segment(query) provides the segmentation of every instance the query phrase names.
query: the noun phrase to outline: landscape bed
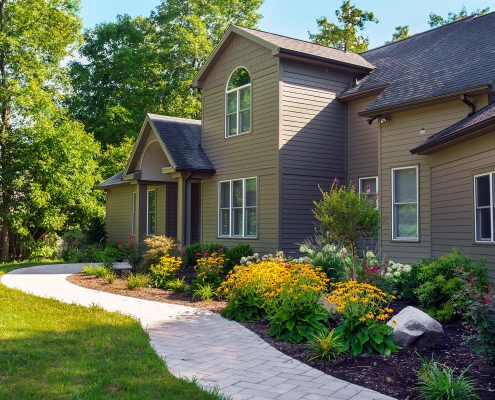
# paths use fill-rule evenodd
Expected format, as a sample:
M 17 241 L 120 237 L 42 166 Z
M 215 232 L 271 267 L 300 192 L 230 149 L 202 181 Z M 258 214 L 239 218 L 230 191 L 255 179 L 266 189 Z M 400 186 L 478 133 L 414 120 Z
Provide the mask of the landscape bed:
M 294 343 L 276 340 L 268 334 L 269 322 L 266 318 L 259 321 L 242 323 L 243 326 L 255 333 L 276 349 L 329 375 L 389 395 L 398 399 L 414 399 L 416 394 L 412 389 L 417 382 L 416 371 L 421 367 L 420 356 L 429 360 L 433 356 L 449 367 L 455 367 L 458 374 L 465 368 L 472 365 L 466 376 L 476 379 L 482 389 L 477 392 L 481 400 L 495 400 L 495 368 L 487 363 L 467 346 L 462 344 L 464 335 L 469 333 L 458 321 L 445 325 L 443 338 L 432 348 L 419 351 L 407 348 L 387 356 L 374 353 L 361 355 L 357 357 L 346 355 L 330 362 L 317 359 L 308 362 L 310 356 L 305 343 Z M 70 282 L 83 287 L 142 299 L 194 307 L 220 313 L 227 303 L 221 299 L 212 302 L 194 301 L 191 293 L 177 293 L 155 288 L 142 288 L 135 290 L 127 290 L 123 279 L 117 278 L 113 284 L 109 284 L 106 280 L 80 274 L 73 274 L 66 279 Z M 410 304 L 404 301 L 395 300 L 390 305 L 395 315 Z M 189 281 L 194 277 L 194 271 L 177 274 Z

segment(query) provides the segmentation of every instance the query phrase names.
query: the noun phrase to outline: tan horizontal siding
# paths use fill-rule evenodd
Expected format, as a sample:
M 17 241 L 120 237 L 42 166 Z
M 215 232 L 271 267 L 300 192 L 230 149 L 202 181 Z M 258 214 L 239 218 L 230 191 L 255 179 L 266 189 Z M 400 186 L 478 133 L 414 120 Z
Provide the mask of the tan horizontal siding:
M 236 36 L 217 62 L 205 80 L 203 91 L 203 148 L 216 169 L 216 173 L 211 180 L 203 181 L 202 188 L 202 216 L 201 237 L 203 241 L 222 243 L 231 248 L 240 241 L 248 242 L 260 253 L 276 252 L 278 237 L 278 177 L 277 173 L 278 155 L 278 103 L 279 71 L 278 59 L 272 56 L 271 51 L 243 37 Z M 258 239 L 217 238 L 218 212 L 218 181 L 259 176 Z M 251 132 L 225 139 L 225 90 L 230 73 L 239 65 L 247 68 L 251 76 Z
M 132 231 L 132 193 L 137 191 L 137 187 L 134 185 L 128 185 L 124 186 L 107 188 L 106 203 L 106 223 L 107 239 L 108 243 L 127 243 L 129 239 L 128 238 Z
M 432 255 L 437 257 L 451 251 L 453 247 L 457 247 L 470 257 L 477 261 L 483 257 L 487 259 L 491 277 L 495 282 L 495 244 L 475 244 L 474 223 L 474 176 L 481 173 L 495 171 L 495 131 L 431 155 L 432 175 L 432 193 L 434 201 L 432 201 Z

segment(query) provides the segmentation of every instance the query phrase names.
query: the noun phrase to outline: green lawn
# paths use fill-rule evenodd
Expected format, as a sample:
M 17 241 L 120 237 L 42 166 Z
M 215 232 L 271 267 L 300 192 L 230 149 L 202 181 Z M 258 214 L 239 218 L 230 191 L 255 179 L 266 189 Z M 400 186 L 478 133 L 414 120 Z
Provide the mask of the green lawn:
M 98 307 L 89 308 L 62 303 L 55 300 L 38 298 L 0 284 L 0 399 L 155 399 L 220 399 L 217 395 L 205 392 L 190 382 L 176 378 L 168 372 L 165 364 L 149 345 L 148 336 L 137 322 L 131 318 L 117 313 L 110 313 Z M 11 268 L 4 264 L 0 269 L 0 273 L 20 267 Z

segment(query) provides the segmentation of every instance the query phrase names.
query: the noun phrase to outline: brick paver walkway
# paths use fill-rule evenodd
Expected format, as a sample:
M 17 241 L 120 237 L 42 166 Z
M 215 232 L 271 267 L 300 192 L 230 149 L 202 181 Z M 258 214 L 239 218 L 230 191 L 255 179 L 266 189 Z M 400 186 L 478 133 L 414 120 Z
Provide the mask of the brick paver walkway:
M 67 275 L 80 271 L 82 264 L 62 264 L 26 268 L 13 271 L 2 277 L 1 281 L 4 285 L 43 297 L 51 297 L 67 303 L 76 303 L 87 306 L 97 304 L 110 311 L 119 311 L 137 318 L 150 336 L 150 343 L 159 355 L 165 359 L 170 372 L 177 376 L 192 378 L 197 377 L 200 384 L 206 387 L 218 387 L 220 392 L 233 398 L 254 400 L 273 399 L 291 400 L 298 399 L 319 400 L 356 399 L 393 399 L 387 396 L 335 378 L 310 367 L 276 350 L 249 330 L 235 322 L 229 321 L 214 313 L 189 307 L 125 297 L 75 286 L 66 280 Z

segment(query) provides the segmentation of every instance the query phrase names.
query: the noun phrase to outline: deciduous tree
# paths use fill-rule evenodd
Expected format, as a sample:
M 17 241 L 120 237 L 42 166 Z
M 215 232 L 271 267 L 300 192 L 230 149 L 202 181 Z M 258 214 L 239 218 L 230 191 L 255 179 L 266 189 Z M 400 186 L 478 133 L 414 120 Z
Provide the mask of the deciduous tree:
M 64 94 L 68 89 L 66 75 L 60 65 L 61 60 L 69 54 L 80 41 L 81 20 L 78 16 L 79 0 L 0 0 L 0 183 L 1 259 L 8 258 L 10 250 L 18 255 L 23 246 L 51 231 L 60 230 L 69 225 L 80 223 L 98 210 L 97 202 L 91 191 L 95 183 L 96 159 L 99 149 L 91 137 L 85 134 L 82 125 L 70 119 L 60 105 Z
M 360 34 L 364 29 L 366 22 L 378 23 L 378 20 L 374 17 L 374 13 L 369 11 L 364 11 L 351 4 L 350 0 L 346 0 L 335 13 L 340 25 L 328 21 L 327 17 L 322 17 L 316 20 L 320 32 L 316 34 L 312 34 L 308 32 L 310 40 L 315 43 L 339 49 L 344 49 L 356 53 L 360 53 L 368 50 L 369 44 L 369 39 Z
M 430 12 L 428 23 L 430 27 L 438 27 L 467 17 L 470 15 L 476 15 L 474 14 L 483 15 L 490 11 L 489 7 L 482 9 L 478 9 L 474 11 L 469 14 L 468 13 L 464 4 L 462 8 L 458 14 L 451 12 L 447 13 L 447 18 L 445 19 L 439 15 Z

